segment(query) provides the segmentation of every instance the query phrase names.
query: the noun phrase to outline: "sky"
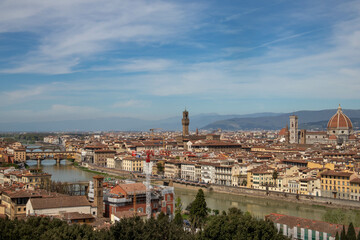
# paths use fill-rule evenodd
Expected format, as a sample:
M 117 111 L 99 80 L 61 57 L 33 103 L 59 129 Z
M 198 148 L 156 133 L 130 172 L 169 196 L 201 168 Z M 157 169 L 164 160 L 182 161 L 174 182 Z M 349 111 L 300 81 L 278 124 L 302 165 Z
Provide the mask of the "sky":
M 191 1 L 181 0 L 174 1 L 164 0 L 65 0 L 59 1 L 37 0 L 0 0 L 0 122 L 24 122 L 81 119 L 118 116 L 155 120 L 180 115 L 185 107 L 192 114 L 212 113 L 225 114 L 242 114 L 262 112 L 288 112 L 304 110 L 336 109 L 339 103 L 346 109 L 360 109 L 360 1 L 306 0 L 299 1 L 285 0 L 240 0 L 236 1 L 218 0 Z

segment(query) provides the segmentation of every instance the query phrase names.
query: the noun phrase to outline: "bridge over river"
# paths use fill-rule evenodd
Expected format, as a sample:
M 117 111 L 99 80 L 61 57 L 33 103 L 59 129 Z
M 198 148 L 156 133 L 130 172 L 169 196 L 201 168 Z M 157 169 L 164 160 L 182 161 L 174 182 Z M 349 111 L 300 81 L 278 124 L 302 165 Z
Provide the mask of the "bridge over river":
M 73 159 L 73 156 L 74 152 L 70 151 L 41 151 L 43 152 L 38 151 L 36 152 L 26 152 L 26 159 L 29 160 L 37 160 L 38 162 L 38 166 L 43 160 L 48 159 L 55 159 L 58 165 L 62 159 Z

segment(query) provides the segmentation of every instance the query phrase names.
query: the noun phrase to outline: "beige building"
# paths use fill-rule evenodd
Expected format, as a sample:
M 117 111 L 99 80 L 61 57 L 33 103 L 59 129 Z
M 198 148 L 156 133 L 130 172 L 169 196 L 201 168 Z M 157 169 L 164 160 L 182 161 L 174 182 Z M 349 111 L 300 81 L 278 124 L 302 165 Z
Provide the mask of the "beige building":
M 17 162 L 25 162 L 26 160 L 26 149 L 24 148 L 19 147 L 19 148 L 14 149 L 14 161 Z
M 28 201 L 26 205 L 26 216 L 39 216 L 43 215 L 48 216 L 53 216 L 58 215 L 61 213 L 74 213 L 74 212 L 82 214 L 90 214 L 94 216 L 96 215 L 96 207 L 92 207 L 91 203 L 90 203 L 85 196 L 60 196 L 52 198 L 33 198 Z
M 128 157 L 130 158 L 124 158 L 122 162 L 123 171 L 124 170 L 132 172 L 142 172 L 143 170 L 143 165 L 144 159 L 142 158 L 132 157 Z
M 319 196 L 319 194 L 321 187 L 321 183 L 320 179 L 316 178 L 302 178 L 304 179 L 299 179 L 300 189 L 300 194 L 308 195 L 312 195 L 315 196 L 317 192 Z
M 30 173 L 22 175 L 21 183 L 22 182 L 34 188 L 37 188 L 44 187 L 50 184 L 51 180 L 51 174 L 45 173 Z
M 5 207 L 5 215 L 9 217 L 10 219 L 14 219 L 16 218 L 21 219 L 26 217 L 26 205 L 29 199 L 34 198 L 42 198 L 43 195 L 45 195 L 45 192 L 39 191 L 24 190 L 12 191 L 8 190 L 10 191 L 6 191 L 2 192 L 1 199 L 2 205 L 6 206 Z
M 106 166 L 108 167 L 106 168 L 115 168 L 115 159 L 113 158 L 109 158 L 105 159 L 107 160 Z
M 95 150 L 94 153 L 94 164 L 98 166 L 106 166 L 107 160 L 107 158 L 114 158 L 116 151 L 110 150 Z
M 181 163 L 177 161 L 166 161 L 164 165 L 164 174 L 166 178 L 176 179 L 181 177 Z

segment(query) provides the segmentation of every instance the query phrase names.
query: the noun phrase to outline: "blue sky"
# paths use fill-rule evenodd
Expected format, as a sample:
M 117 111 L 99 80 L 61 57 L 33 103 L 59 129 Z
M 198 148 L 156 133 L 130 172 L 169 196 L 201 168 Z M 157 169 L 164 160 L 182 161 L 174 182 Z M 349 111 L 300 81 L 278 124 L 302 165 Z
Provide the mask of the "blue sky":
M 287 112 L 308 109 L 323 109 L 336 108 L 340 102 L 345 109 L 360 109 L 360 1 L 292 1 L 288 0 L 258 1 L 172 1 L 68 0 L 56 1 L 34 0 L 1 0 L 0 7 L 0 122 L 18 122 L 92 118 L 114 116 L 156 119 L 179 115 L 185 106 L 193 114 L 208 113 L 231 114 L 242 114 L 260 112 Z

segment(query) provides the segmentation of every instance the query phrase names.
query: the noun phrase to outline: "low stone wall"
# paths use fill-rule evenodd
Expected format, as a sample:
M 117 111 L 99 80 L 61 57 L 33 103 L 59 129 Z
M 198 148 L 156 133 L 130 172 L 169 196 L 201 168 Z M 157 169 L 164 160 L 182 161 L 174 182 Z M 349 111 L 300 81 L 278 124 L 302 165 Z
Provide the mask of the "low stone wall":
M 205 192 L 209 190 L 208 188 L 204 188 L 200 187 L 187 184 L 184 184 L 176 183 L 175 182 L 171 185 L 174 187 L 187 189 L 194 190 L 203 189 L 204 193 Z
M 294 202 L 309 204 L 314 205 L 321 205 L 329 207 L 337 207 L 355 209 L 360 209 L 360 201 L 355 201 L 338 199 L 322 197 L 303 195 L 299 195 L 291 193 L 286 193 L 271 191 L 266 192 L 266 190 L 252 189 L 241 187 L 237 187 L 217 185 L 211 185 L 207 188 L 201 188 L 205 191 L 212 191 L 220 193 L 232 194 L 253 197 L 267 198 L 275 200 L 280 200 Z M 176 183 L 174 183 L 174 187 L 184 188 L 194 190 L 200 189 L 200 187 Z

